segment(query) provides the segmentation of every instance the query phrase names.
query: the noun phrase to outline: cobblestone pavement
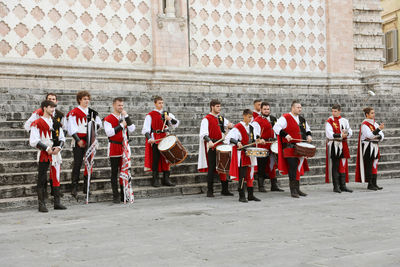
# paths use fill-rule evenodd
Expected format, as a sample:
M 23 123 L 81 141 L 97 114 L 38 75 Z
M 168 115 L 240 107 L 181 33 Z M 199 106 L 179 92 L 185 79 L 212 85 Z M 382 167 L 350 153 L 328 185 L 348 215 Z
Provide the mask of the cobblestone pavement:
M 290 198 L 287 187 L 285 193 L 255 193 L 263 202 L 238 203 L 236 191 L 234 197 L 216 197 L 212 199 L 199 195 L 137 200 L 134 205 L 118 205 L 107 203 L 69 206 L 67 211 L 56 211 L 50 208 L 48 214 L 41 214 L 34 210 L 7 211 L 0 213 L 0 258 L 3 266 L 245 266 L 400 266 L 400 179 L 379 181 L 384 189 L 378 192 L 367 191 L 365 185 L 351 183 L 349 187 L 356 191 L 351 194 L 347 193 L 337 194 L 332 192 L 331 185 L 302 186 L 309 196 L 299 199 Z

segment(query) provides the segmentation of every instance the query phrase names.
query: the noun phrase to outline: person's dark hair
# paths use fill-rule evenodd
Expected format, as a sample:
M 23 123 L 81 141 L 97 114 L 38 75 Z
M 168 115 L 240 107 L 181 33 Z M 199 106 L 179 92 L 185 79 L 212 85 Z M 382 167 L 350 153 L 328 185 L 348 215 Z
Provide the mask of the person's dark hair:
M 210 104 L 210 111 L 212 107 L 218 105 L 222 104 L 221 103 L 218 99 L 213 99 L 211 100 L 209 106 Z
M 336 110 L 341 111 L 341 106 L 338 104 L 334 104 L 331 109 L 335 109 Z
M 243 115 L 253 115 L 253 113 L 250 109 L 246 109 L 243 111 Z
M 365 115 L 365 116 L 369 114 L 370 114 L 371 111 L 374 110 L 372 107 L 367 107 L 363 109 L 363 111 Z
M 296 104 L 302 104 L 297 100 L 293 100 L 291 106 L 292 107 Z
M 117 97 L 113 99 L 113 104 L 118 101 L 119 102 L 124 102 L 124 98 L 121 97 Z
M 41 105 L 41 109 L 44 110 L 44 108 L 49 106 L 54 107 L 58 106 L 53 102 L 49 100 L 45 100 L 43 101 L 42 101 Z
M 158 103 L 156 102 L 161 101 L 164 99 L 160 96 L 154 96 L 154 100 L 153 98 L 154 103 Z
M 49 92 L 51 93 L 47 93 L 45 99 L 46 101 L 48 97 L 49 96 L 55 96 L 55 97 L 57 101 L 57 95 L 55 93 Z
M 89 92 L 85 90 L 83 91 L 79 91 L 76 96 L 77 103 L 80 104 L 81 99 L 84 97 L 89 97 L 90 100 L 91 96 Z
M 263 102 L 262 101 L 261 99 L 257 99 L 253 101 L 253 104 L 255 104 L 259 102 Z
M 269 106 L 271 105 L 267 102 L 265 101 L 261 103 L 261 109 L 265 106 Z

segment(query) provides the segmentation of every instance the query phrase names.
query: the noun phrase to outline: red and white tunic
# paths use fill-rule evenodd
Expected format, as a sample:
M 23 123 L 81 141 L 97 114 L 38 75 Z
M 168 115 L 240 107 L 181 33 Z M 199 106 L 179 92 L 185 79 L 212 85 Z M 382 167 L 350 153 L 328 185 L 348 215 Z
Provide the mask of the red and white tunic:
M 24 129 L 29 132 L 30 130 L 31 125 L 34 121 L 38 119 L 42 116 L 43 116 L 43 111 L 40 107 L 39 109 L 35 110 L 30 117 L 25 123 L 24 125 Z M 61 122 L 62 126 L 62 128 L 65 130 L 67 130 L 66 119 L 64 115 Z M 54 117 L 56 112 L 57 111 L 54 111 L 53 116 Z
M 223 119 L 224 128 L 228 127 L 229 121 L 218 114 L 217 116 L 210 113 L 203 118 L 201 122 L 199 138 L 199 149 L 198 168 L 199 172 L 208 172 L 208 159 L 207 154 L 208 150 L 206 145 L 207 143 L 204 139 L 205 135 L 206 136 L 215 141 L 216 140 L 220 140 L 223 136 L 221 129 L 219 119 L 219 115 Z M 217 146 L 223 144 L 222 140 Z M 212 149 L 215 149 L 216 145 L 215 147 Z
M 168 114 L 171 118 L 177 122 L 173 125 L 169 120 L 164 126 L 164 122 L 161 116 L 167 112 L 160 110 L 155 109 L 146 115 L 142 131 L 142 135 L 149 134 L 152 140 L 157 140 L 162 138 L 167 135 L 165 131 L 170 127 L 175 128 L 179 126 L 179 120 L 177 120 L 175 116 L 171 113 Z M 152 153 L 152 147 L 146 138 L 145 149 L 145 160 L 144 167 L 145 171 L 152 171 L 152 162 L 153 158 Z M 170 169 L 170 165 L 168 161 L 160 154 L 159 166 L 158 171 L 167 171 Z M 158 144 L 160 141 L 155 142 Z M 164 132 L 158 132 L 162 130 Z
M 108 115 L 108 116 L 104 118 L 104 128 L 105 132 L 109 139 L 108 150 L 107 156 L 112 157 L 121 157 L 123 153 L 123 149 L 122 145 L 123 139 L 123 131 L 131 133 L 135 132 L 135 125 L 133 124 L 122 129 L 116 132 L 115 128 L 119 125 L 123 126 L 121 122 L 123 119 L 122 115 L 116 115 L 112 113 Z M 131 149 L 128 143 L 129 158 L 131 154 Z
M 89 108 L 84 108 L 80 106 L 78 106 L 69 112 L 66 117 L 68 121 L 67 126 L 68 134 L 71 136 L 75 134 L 77 134 L 79 138 L 83 139 L 87 137 L 87 117 L 89 110 Z M 95 121 L 96 125 L 100 128 L 101 128 L 102 124 L 101 120 L 99 116 L 96 116 Z
M 294 139 L 302 139 L 301 131 L 299 126 L 300 122 L 299 116 L 291 113 L 286 113 L 281 116 L 276 123 L 273 128 L 278 140 L 278 169 L 283 175 L 288 174 L 289 169 L 287 162 L 284 158 L 295 157 L 299 158 L 299 163 L 298 165 L 296 179 L 300 181 L 300 176 L 304 175 L 304 172 L 309 170 L 307 159 L 301 156 L 298 156 L 295 152 L 295 148 L 284 148 L 285 144 L 289 143 L 286 138 L 280 138 L 280 134 L 281 130 L 283 130 Z M 310 132 L 309 124 L 306 121 L 304 126 L 306 132 Z M 301 141 L 291 141 L 291 143 L 296 143 Z
M 339 173 L 346 173 L 346 182 L 349 182 L 348 161 L 350 154 L 347 139 L 342 141 L 327 141 L 326 146 L 326 175 L 325 180 L 328 184 L 332 178 L 332 168 L 329 166 L 332 166 L 332 160 L 331 156 L 333 152 L 336 155 L 342 155 L 343 152 L 343 158 L 340 158 Z M 352 135 L 352 130 L 347 119 L 340 117 L 342 116 L 336 117 L 330 116 L 326 122 L 325 127 L 326 139 L 334 139 L 334 134 L 341 134 L 343 130 L 346 130 L 348 134 L 347 138 L 350 138 Z M 334 151 L 331 150 L 334 149 Z
M 38 142 L 40 142 L 48 147 L 44 150 L 40 150 L 38 153 L 38 162 L 49 162 L 53 161 L 52 156 L 47 153 L 52 148 L 53 144 L 52 137 L 52 129 L 53 123 L 52 118 L 41 117 L 36 120 L 31 124 L 30 129 L 30 137 L 29 141 L 31 147 L 37 148 Z M 60 131 L 59 136 L 59 140 L 65 142 L 65 137 L 63 131 Z

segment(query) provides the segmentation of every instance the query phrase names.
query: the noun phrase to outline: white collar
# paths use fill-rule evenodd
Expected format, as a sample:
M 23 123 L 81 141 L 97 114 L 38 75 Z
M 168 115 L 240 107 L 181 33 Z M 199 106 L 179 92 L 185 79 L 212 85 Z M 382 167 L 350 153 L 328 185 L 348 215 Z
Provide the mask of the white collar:
M 84 108 L 79 105 L 78 108 L 82 110 L 85 114 L 88 114 L 88 109 L 90 108 Z
M 163 108 L 162 110 L 154 109 L 154 111 L 156 111 L 160 113 L 161 115 L 163 112 Z
M 375 124 L 375 120 L 371 119 L 364 119 L 364 121 L 368 122 L 373 125 Z

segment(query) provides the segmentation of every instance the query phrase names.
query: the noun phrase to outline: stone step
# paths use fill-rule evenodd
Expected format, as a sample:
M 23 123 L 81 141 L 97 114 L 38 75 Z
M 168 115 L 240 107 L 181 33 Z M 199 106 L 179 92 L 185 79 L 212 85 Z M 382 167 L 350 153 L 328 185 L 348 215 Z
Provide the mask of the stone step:
M 135 202 L 139 202 L 147 198 L 161 197 L 177 195 L 183 195 L 202 194 L 207 191 L 207 187 L 206 183 L 198 183 L 192 184 L 178 185 L 174 187 L 162 187 L 156 188 L 149 186 L 134 186 Z M 18 209 L 25 208 L 37 208 L 37 198 L 34 194 L 30 196 L 7 198 L 0 198 L 0 210 Z M 112 201 L 112 194 L 108 185 L 105 189 L 92 191 L 89 203 L 97 202 Z M 61 201 L 67 206 L 76 205 L 81 205 L 86 203 L 86 198 L 79 190 L 78 200 L 72 197 L 69 192 L 68 188 L 62 188 L 68 190 L 64 192 L 64 196 Z M 324 183 L 325 179 L 325 176 L 319 175 L 302 177 L 301 184 L 317 184 Z M 288 182 L 288 178 L 286 177 L 279 177 L 278 181 L 282 188 L 285 189 L 285 192 L 275 194 L 282 194 L 282 197 L 289 197 Z M 380 171 L 378 180 L 387 179 L 399 178 L 400 175 L 391 171 Z M 238 195 L 237 190 L 237 182 L 234 181 L 229 183 L 229 188 L 235 195 L 231 197 L 233 201 L 237 199 Z M 215 194 L 218 195 L 220 190 L 220 183 L 215 179 L 214 190 Z M 50 195 L 47 204 L 48 208 L 52 209 L 52 198 Z M 351 189 L 354 179 L 354 175 L 350 175 L 350 179 L 351 183 L 347 186 Z M 28 186 L 18 190 L 24 192 L 26 187 L 28 192 L 33 192 Z M 255 191 L 258 191 L 257 183 L 255 180 Z M 269 180 L 267 180 L 266 188 L 268 189 Z M 275 193 L 267 192 L 267 196 Z
M 25 172 L 9 172 L 0 174 L 0 187 L 4 186 L 20 184 L 32 184 L 37 182 L 37 164 L 31 163 L 33 167 L 29 169 L 20 167 Z M 392 153 L 388 154 L 382 154 L 379 164 L 379 170 L 390 170 L 394 172 L 399 172 L 398 168 L 400 160 L 398 153 Z M 175 175 L 180 174 L 184 175 L 185 174 L 190 175 L 198 173 L 197 166 L 197 160 L 193 162 L 186 162 L 171 168 L 171 173 Z M 325 174 L 325 157 L 317 157 L 309 159 L 310 172 L 307 175 L 320 175 Z M 93 180 L 100 179 L 108 179 L 110 176 L 110 169 L 108 159 L 103 159 L 104 165 L 96 164 L 92 176 Z M 134 178 L 137 177 L 144 177 L 143 183 L 150 185 L 151 173 L 147 172 L 144 172 L 143 165 L 137 165 L 132 168 Z M 61 181 L 66 182 L 71 181 L 71 169 L 66 167 L 63 163 L 61 175 Z M 349 161 L 349 170 L 354 173 L 356 156 L 354 155 Z M 83 175 L 83 171 L 81 171 L 81 178 Z M 36 170 L 34 167 L 36 164 Z

